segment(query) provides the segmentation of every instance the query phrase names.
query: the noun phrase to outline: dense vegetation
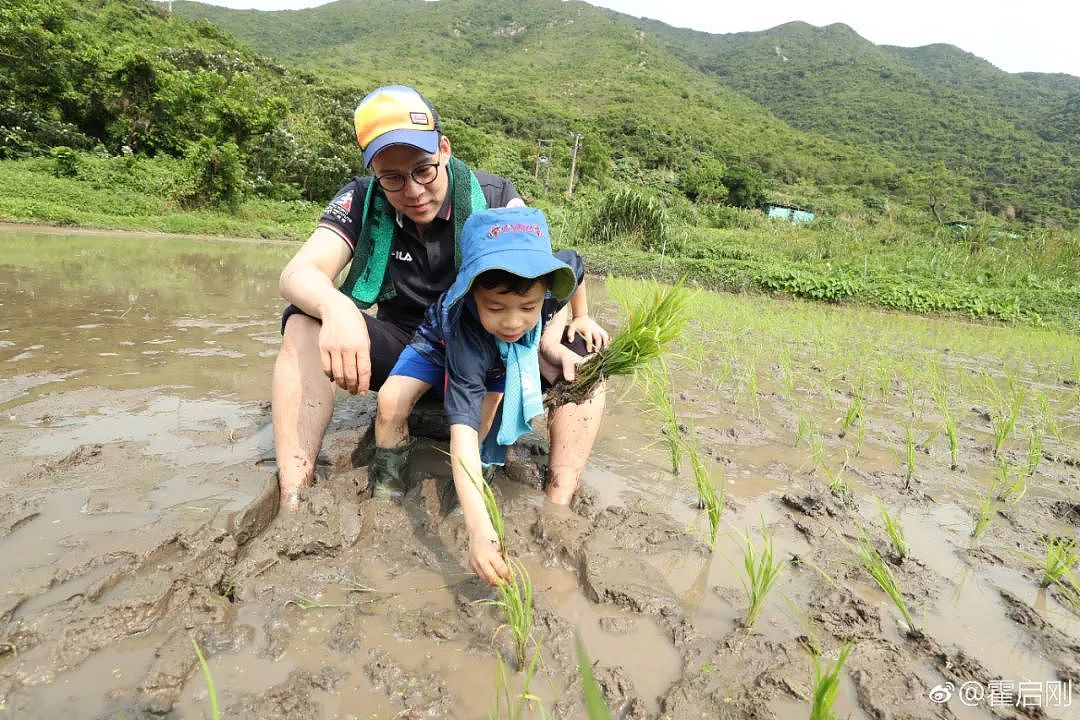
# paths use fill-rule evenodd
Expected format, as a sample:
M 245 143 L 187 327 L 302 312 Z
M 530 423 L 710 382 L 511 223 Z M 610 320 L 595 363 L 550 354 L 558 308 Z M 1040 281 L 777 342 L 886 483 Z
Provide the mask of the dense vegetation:
M 1075 223 L 1080 202 L 1080 166 L 1074 161 L 1080 154 L 1080 78 L 1064 75 L 1010 74 L 973 55 L 948 45 L 905 48 L 873 45 L 842 24 L 818 28 L 797 21 L 762 32 L 715 36 L 642 20 L 638 25 L 662 40 L 670 52 L 753 99 L 796 127 L 861 147 L 873 149 L 898 162 L 915 157 L 942 164 L 964 178 L 972 208 L 1041 222 L 1053 218 Z M 945 210 L 952 213 L 970 211 L 962 207 Z
M 664 271 L 718 287 L 777 290 L 825 300 L 855 300 L 906 309 L 1080 327 L 1076 314 L 1080 256 L 1076 235 L 1051 226 L 1075 223 L 1077 200 L 1075 77 L 1009 75 L 951 48 L 877 48 L 842 26 L 818 29 L 799 24 L 738 36 L 708 36 L 626 18 L 580 2 L 491 0 L 344 0 L 309 10 L 268 13 L 177 2 L 172 17 L 162 4 L 141 0 L 20 2 L 0 8 L 0 219 L 302 238 L 327 199 L 360 165 L 351 133 L 351 107 L 364 92 L 381 83 L 404 82 L 422 87 L 440 109 L 456 154 L 476 166 L 510 177 L 529 201 L 550 211 L 560 244 L 583 247 L 594 270 L 654 272 L 661 253 Z M 767 199 L 813 208 L 819 219 L 806 228 L 766 220 L 757 209 Z M 573 201 L 565 197 L 575 133 L 583 137 Z M 972 226 L 963 234 L 942 223 L 957 218 Z M 546 163 L 537 165 L 537 138 L 543 138 Z

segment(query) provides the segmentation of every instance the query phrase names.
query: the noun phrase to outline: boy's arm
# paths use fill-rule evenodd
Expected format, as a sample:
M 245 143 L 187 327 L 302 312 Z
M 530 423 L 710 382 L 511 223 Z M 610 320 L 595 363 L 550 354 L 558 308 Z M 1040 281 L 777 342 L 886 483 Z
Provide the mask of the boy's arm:
M 503 557 L 497 536 L 476 483 L 484 482 L 482 473 L 479 449 L 479 437 L 476 430 L 465 424 L 453 424 L 450 428 L 450 450 L 454 483 L 458 499 L 462 507 L 469 540 L 469 565 L 488 585 L 494 585 L 501 581 L 508 581 L 512 578 Z
M 576 365 L 584 359 L 569 348 L 562 344 L 562 337 L 568 326 L 567 321 L 570 308 L 568 304 L 557 312 L 545 326 L 541 335 L 539 352 L 541 361 L 541 370 L 551 383 L 557 380 L 556 376 L 560 371 L 563 378 L 568 382 L 573 381 L 576 373 Z
M 566 336 L 568 341 L 572 342 L 577 334 L 583 338 L 588 353 L 596 352 L 603 349 L 610 340 L 609 333 L 604 329 L 589 315 L 587 298 L 583 276 L 570 298 L 569 305 L 571 312 L 571 319 L 566 326 Z

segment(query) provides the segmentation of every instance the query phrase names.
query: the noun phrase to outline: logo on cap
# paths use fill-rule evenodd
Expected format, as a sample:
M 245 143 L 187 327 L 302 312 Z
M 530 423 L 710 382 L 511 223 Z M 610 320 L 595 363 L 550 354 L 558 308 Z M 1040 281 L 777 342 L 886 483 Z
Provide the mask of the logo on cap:
M 539 225 L 531 224 L 513 223 L 515 224 L 507 224 L 495 225 L 490 228 L 487 234 L 488 238 L 495 238 L 505 232 L 521 232 L 535 235 L 537 237 L 543 237 L 543 230 Z
M 413 123 L 419 125 L 428 125 L 429 122 L 427 113 L 417 112 L 410 112 L 410 118 Z

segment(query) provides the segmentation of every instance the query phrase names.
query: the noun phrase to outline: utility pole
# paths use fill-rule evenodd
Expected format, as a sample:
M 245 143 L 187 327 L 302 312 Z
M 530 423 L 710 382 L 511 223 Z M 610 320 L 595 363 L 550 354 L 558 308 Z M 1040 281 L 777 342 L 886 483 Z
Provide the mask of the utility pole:
M 550 150 L 554 140 L 537 138 L 537 150 L 536 152 L 534 178 L 539 179 L 541 165 L 545 165 L 549 163 L 550 159 Z M 548 147 L 548 152 L 544 153 L 544 147 L 545 143 Z
M 575 180 L 577 160 L 583 136 L 579 133 L 574 133 L 575 141 L 572 158 L 572 162 L 569 182 L 567 194 L 567 199 L 572 199 L 573 189 Z

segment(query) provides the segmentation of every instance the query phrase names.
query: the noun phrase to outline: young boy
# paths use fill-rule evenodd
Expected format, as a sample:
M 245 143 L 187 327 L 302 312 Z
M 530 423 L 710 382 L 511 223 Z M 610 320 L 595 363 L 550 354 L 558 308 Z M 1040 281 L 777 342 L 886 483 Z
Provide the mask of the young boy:
M 573 379 L 574 367 L 583 357 L 561 341 L 567 329 L 567 298 L 579 313 L 569 335 L 581 334 L 580 351 L 599 349 L 607 342 L 607 334 L 588 318 L 581 281 L 584 267 L 574 251 L 551 252 L 549 228 L 542 212 L 528 208 L 503 208 L 476 212 L 467 219 L 461 234 L 461 266 L 454 283 L 428 310 L 424 319 L 379 392 L 371 481 L 375 497 L 399 499 L 405 491 L 405 466 L 411 445 L 406 419 L 419 397 L 432 388 L 442 391 L 449 423 L 452 472 L 470 541 L 470 566 L 489 585 L 510 577 L 475 480 L 483 478 L 482 465 L 503 464 L 506 448 L 529 429 L 529 420 L 543 411 L 541 380 Z M 551 501 L 568 505 L 594 441 L 603 410 L 603 391 L 581 405 L 562 405 L 549 419 L 551 458 L 546 494 Z

